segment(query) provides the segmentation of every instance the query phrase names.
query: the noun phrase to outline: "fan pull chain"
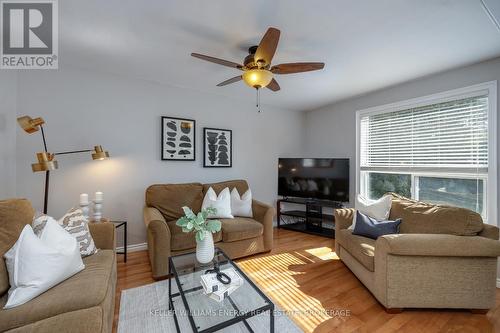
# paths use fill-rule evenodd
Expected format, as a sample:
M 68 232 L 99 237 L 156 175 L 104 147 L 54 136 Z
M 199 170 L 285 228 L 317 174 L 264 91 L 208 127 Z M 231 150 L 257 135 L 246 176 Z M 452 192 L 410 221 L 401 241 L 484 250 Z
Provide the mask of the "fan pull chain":
M 258 110 L 258 113 L 261 113 L 262 112 L 260 106 L 260 92 L 259 88 L 256 88 L 257 93 L 256 96 L 256 106 Z

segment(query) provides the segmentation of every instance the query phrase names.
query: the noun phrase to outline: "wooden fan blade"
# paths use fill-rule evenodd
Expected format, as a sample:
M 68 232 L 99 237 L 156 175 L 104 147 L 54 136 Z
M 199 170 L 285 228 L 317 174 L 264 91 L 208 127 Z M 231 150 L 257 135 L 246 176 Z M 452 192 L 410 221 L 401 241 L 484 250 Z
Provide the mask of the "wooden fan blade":
M 270 65 L 278 44 L 280 35 L 280 30 L 271 27 L 267 31 L 263 37 L 256 51 L 254 56 L 254 60 L 256 63 L 261 62 L 265 65 Z
M 221 65 L 229 67 L 236 68 L 241 70 L 243 66 L 237 63 L 217 58 L 201 54 L 195 53 L 191 53 L 191 56 L 207 61 Z
M 240 81 L 241 79 L 242 81 L 242 76 L 240 75 L 241 76 L 237 76 L 222 82 L 216 85 L 219 86 L 223 86 Z
M 277 81 L 273 78 L 271 81 L 266 87 L 267 88 L 275 92 L 275 91 L 279 91 L 280 89 L 280 87 Z
M 309 62 L 307 63 L 289 63 L 281 64 L 274 66 L 271 68 L 271 72 L 275 73 L 276 74 L 290 74 L 311 71 L 323 69 L 325 64 L 324 63 L 316 62 Z

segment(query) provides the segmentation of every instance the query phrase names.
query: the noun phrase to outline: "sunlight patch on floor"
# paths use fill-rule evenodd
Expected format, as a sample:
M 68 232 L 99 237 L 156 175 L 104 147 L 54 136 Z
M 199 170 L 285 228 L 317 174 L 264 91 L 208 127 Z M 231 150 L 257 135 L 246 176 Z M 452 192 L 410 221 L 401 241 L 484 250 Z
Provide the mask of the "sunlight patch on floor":
M 327 247 L 322 247 L 318 248 L 304 250 L 308 253 L 322 260 L 338 260 L 339 258 L 337 255 L 331 248 Z
M 334 252 L 328 247 L 322 248 L 291 252 L 266 256 L 257 258 L 239 261 L 238 264 L 245 272 L 282 310 L 286 311 L 288 316 L 293 320 L 306 332 L 311 332 L 323 322 L 331 318 L 326 312 L 321 303 L 316 299 L 308 295 L 300 290 L 300 286 L 295 278 L 306 273 L 300 271 L 300 267 L 313 264 L 319 260 L 328 260 L 337 258 Z

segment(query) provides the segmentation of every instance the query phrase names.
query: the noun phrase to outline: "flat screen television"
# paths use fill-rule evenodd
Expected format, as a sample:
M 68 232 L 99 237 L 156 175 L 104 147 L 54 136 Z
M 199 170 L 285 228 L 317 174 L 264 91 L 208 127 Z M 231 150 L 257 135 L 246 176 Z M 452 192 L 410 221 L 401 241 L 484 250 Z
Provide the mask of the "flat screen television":
M 344 202 L 349 202 L 349 159 L 345 158 L 280 158 L 278 165 L 278 195 L 286 197 L 295 197 Z

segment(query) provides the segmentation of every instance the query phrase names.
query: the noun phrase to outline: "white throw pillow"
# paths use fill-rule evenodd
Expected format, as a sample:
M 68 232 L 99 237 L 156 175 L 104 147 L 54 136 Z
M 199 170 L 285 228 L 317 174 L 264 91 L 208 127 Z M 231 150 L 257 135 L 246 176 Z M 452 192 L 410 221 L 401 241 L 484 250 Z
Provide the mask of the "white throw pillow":
M 224 188 L 219 194 L 218 197 L 211 186 L 205 195 L 202 205 L 202 209 L 205 209 L 211 207 L 217 210 L 216 214 L 209 214 L 208 218 L 233 218 L 231 210 L 231 197 L 230 192 L 228 187 Z
M 359 194 L 356 199 L 355 208 L 362 213 L 379 221 L 384 220 L 388 220 L 392 203 L 392 195 L 385 195 L 381 198 L 377 200 L 373 200 L 366 198 Z M 354 230 L 356 222 L 356 213 L 353 218 L 353 223 L 347 228 L 350 230 Z
M 249 188 L 241 197 L 237 189 L 233 188 L 231 192 L 231 212 L 233 216 L 248 217 L 253 217 L 252 206 L 252 194 Z
M 24 227 L 19 238 L 12 248 L 4 254 L 9 275 L 10 288 L 8 292 L 8 300 L 3 309 L 12 308 L 23 304 L 34 298 L 80 271 L 85 267 L 82 261 L 76 239 L 67 233 L 53 218 L 47 220 L 39 239 L 34 233 L 30 225 Z

